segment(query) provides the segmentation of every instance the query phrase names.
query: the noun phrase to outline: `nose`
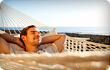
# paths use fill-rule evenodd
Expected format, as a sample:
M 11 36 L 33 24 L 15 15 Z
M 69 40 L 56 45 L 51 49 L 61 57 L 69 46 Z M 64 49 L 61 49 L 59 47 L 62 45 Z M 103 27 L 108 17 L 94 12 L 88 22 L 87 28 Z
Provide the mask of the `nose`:
M 40 33 L 39 32 L 38 37 L 41 37 Z
M 41 34 L 39 33 L 34 34 L 38 37 L 41 37 Z

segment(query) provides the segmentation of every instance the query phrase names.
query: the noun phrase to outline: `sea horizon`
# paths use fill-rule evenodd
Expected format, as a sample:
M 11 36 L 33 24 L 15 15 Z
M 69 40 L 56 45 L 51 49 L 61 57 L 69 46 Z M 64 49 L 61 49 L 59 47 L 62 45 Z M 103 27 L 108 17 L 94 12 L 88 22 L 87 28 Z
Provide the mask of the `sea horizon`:
M 82 34 L 86 34 L 99 35 L 110 35 L 110 33 L 109 29 L 108 29 L 104 27 L 49 27 L 50 29 L 51 30 L 54 28 L 56 28 L 57 32 L 64 33 L 71 33 Z M 21 30 L 25 27 L 16 27 L 18 28 L 14 27 L 8 27 L 10 28 L 6 27 L 5 26 L 5 30 L 9 30 L 7 29 L 14 30 L 12 29 L 16 30 L 18 29 Z M 39 31 L 48 31 L 50 30 L 45 30 L 42 28 L 49 28 L 47 27 L 45 27 L 41 28 L 43 27 L 38 27 Z M 4 30 L 4 28 L 2 27 L 0 27 L 0 30 Z

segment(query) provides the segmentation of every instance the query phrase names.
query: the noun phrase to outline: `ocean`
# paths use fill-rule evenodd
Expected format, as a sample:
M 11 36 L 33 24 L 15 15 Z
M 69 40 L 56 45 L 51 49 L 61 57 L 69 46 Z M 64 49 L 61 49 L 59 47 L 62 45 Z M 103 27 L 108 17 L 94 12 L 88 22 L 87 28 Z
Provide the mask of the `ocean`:
M 101 27 L 56 27 L 57 31 L 60 32 L 66 32 L 71 33 L 84 34 L 88 34 L 101 35 L 110 35 L 110 31 L 109 28 Z
M 110 35 L 110 31 L 109 28 L 101 27 L 53 27 L 45 28 L 47 27 L 43 28 L 45 27 L 41 28 L 43 27 L 38 27 L 39 30 L 42 31 L 48 31 L 49 28 L 51 30 L 54 28 L 56 28 L 57 31 L 63 33 L 72 33 L 83 34 L 87 34 L 100 35 Z M 17 30 L 17 28 L 20 30 L 24 29 L 22 28 L 24 27 L 19 28 L 21 27 L 17 27 L 18 28 L 15 27 L 11 28 L 13 27 L 10 27 L 9 28 L 10 30 L 14 30 L 12 29 L 14 28 L 16 30 Z M 3 30 L 4 28 L 2 27 L 0 27 L 1 30 Z M 7 28 L 6 26 L 5 29 L 6 30 L 8 30 L 8 26 Z M 47 30 L 46 30 L 46 29 L 47 29 Z

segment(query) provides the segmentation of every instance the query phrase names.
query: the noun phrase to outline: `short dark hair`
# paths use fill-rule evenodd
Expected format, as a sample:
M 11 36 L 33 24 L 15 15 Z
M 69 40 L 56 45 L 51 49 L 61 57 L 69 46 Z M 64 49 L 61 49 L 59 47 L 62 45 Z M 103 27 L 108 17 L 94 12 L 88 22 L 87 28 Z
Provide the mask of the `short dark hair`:
M 27 34 L 27 30 L 30 28 L 36 27 L 37 28 L 35 25 L 31 25 L 26 27 L 21 31 L 20 35 L 20 39 L 24 46 L 25 46 L 25 45 L 22 39 L 21 38 L 22 35 L 26 36 Z

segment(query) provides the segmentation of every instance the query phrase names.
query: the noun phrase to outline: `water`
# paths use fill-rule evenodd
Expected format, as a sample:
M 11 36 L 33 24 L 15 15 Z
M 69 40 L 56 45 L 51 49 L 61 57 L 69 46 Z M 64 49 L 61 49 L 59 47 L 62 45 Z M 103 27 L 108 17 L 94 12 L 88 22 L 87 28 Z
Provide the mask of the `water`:
M 109 28 L 99 27 L 56 27 L 57 31 L 60 32 L 67 32 L 71 33 L 84 34 L 88 34 L 101 35 L 110 35 L 110 31 Z
M 101 27 L 55 27 L 57 31 L 60 32 L 67 33 L 71 33 L 84 34 L 88 34 L 101 35 L 110 35 L 110 33 L 109 28 Z M 48 29 L 46 27 L 44 28 L 45 27 L 41 28 L 43 27 L 38 27 L 40 31 L 49 31 L 45 29 Z M 17 30 L 17 28 L 20 30 L 24 29 L 23 28 L 22 26 L 22 28 L 18 27 L 16 27 L 18 28 L 14 27 L 15 30 Z M 8 28 L 11 30 L 13 30 L 13 28 L 11 27 Z M 5 30 L 8 30 L 7 26 L 6 28 L 5 26 Z M 0 29 L 4 30 L 3 29 L 3 27 L 0 27 Z M 52 30 L 54 27 L 50 27 Z

